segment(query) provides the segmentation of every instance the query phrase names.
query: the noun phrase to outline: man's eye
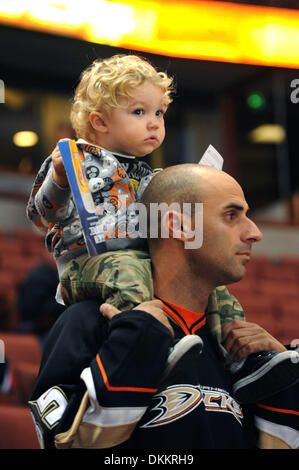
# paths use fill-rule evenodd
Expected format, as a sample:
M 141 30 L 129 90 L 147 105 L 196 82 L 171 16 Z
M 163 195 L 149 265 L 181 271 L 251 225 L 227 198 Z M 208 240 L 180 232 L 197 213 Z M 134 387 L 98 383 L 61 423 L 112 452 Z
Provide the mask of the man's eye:
M 236 216 L 236 213 L 232 211 L 233 212 L 229 212 L 225 215 L 231 220 Z

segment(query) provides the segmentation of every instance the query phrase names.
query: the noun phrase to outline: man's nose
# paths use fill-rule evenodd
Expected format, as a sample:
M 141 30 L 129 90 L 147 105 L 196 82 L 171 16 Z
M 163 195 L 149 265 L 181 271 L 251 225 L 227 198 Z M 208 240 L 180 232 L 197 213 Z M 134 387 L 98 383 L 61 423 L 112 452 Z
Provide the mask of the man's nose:
M 252 220 L 248 219 L 247 220 L 247 225 L 246 229 L 243 234 L 243 241 L 253 243 L 261 241 L 263 237 L 262 233 L 257 226 Z

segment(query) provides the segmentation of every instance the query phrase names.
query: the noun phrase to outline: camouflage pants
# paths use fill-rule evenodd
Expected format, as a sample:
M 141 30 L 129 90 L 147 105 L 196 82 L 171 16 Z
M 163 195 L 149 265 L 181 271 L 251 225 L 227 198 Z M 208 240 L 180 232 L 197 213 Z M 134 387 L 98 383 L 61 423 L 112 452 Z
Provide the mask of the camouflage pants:
M 215 338 L 218 344 L 220 352 L 227 364 L 231 363 L 229 355 L 222 344 L 222 331 L 225 326 L 234 320 L 245 320 L 245 315 L 241 305 L 235 297 L 229 293 L 228 289 L 224 286 L 219 286 L 211 293 L 206 311 L 207 317 L 207 324 L 212 334 Z
M 90 257 L 86 254 L 71 261 L 67 266 L 60 280 L 62 297 L 66 305 L 90 298 L 95 298 L 111 304 L 121 310 L 129 309 L 145 301 L 152 299 L 154 295 L 151 268 L 151 263 L 148 253 L 135 250 L 120 250 Z M 221 353 L 225 360 L 229 363 L 229 355 L 221 343 L 223 327 L 235 319 L 245 320 L 243 309 L 235 297 L 231 295 L 225 286 L 215 288 L 210 296 L 206 311 L 208 325 L 211 332 L 216 339 Z
M 134 250 L 118 250 L 120 251 L 110 252 L 91 257 L 86 254 L 79 257 L 68 263 L 60 279 L 61 294 L 65 304 L 69 305 L 82 300 L 93 298 L 98 299 L 111 304 L 121 310 L 130 309 L 145 301 L 153 299 L 153 287 L 151 269 L 151 260 L 146 252 Z

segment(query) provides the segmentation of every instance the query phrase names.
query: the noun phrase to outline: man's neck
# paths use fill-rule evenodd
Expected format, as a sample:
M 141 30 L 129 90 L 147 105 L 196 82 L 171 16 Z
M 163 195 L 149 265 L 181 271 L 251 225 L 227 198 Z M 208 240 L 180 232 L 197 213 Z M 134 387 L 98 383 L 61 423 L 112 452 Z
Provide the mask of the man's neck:
M 182 275 L 183 273 L 178 270 L 174 270 L 172 271 L 168 270 L 167 275 L 161 271 L 157 273 L 154 273 L 154 294 L 159 297 L 161 297 L 181 307 L 197 312 L 203 312 L 206 308 L 208 303 L 208 299 L 213 289 L 203 284 L 197 279 L 192 280 L 190 277 Z

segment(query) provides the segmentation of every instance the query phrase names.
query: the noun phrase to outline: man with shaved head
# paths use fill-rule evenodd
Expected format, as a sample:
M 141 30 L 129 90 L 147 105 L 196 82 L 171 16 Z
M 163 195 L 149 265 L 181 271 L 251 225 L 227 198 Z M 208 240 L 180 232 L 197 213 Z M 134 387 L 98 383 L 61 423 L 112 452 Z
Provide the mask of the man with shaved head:
M 226 366 L 209 321 L 209 307 L 212 293 L 216 288 L 238 281 L 244 277 L 253 244 L 262 238 L 261 232 L 247 216 L 248 207 L 241 187 L 230 175 L 218 170 L 193 164 L 185 164 L 171 167 L 156 174 L 144 194 L 142 202 L 147 209 L 147 229 L 150 234 L 152 224 L 157 224 L 157 238 L 148 237 L 150 255 L 152 260 L 155 299 L 128 311 L 119 312 L 113 306 L 92 301 L 86 301 L 70 306 L 52 328 L 45 347 L 40 373 L 30 403 L 42 445 L 47 448 L 180 449 L 195 449 L 246 448 L 256 445 L 248 431 L 253 429 L 252 417 L 232 396 L 232 376 Z M 286 369 L 286 360 L 278 361 L 285 369 L 295 371 L 282 388 L 298 380 L 298 353 L 289 351 L 266 331 L 257 325 L 236 319 L 224 328 L 223 345 L 233 360 L 246 362 L 254 354 L 268 352 L 269 358 L 262 360 L 267 364 L 275 358 L 286 357 L 294 366 Z M 289 410 L 293 405 L 289 393 L 295 385 L 273 396 Z M 200 338 L 184 355 L 177 353 L 176 344 L 184 344 L 184 339 L 190 336 Z M 288 422 L 283 426 L 289 430 L 294 442 L 295 426 Z M 259 422 L 258 429 L 265 431 L 265 415 Z M 271 402 L 263 410 L 274 410 L 274 406 Z M 157 204 L 164 203 L 163 210 L 157 211 Z M 200 229 L 200 243 L 194 243 Z M 169 356 L 169 348 L 174 345 L 173 351 Z M 290 419 L 291 413 L 287 413 L 285 419 Z
M 155 259 L 159 259 L 159 270 L 161 270 L 161 258 L 168 258 L 170 250 L 174 251 L 179 260 L 188 266 L 188 277 L 195 278 L 198 285 L 198 276 L 200 276 L 200 284 L 207 284 L 211 275 L 211 281 L 208 286 L 208 295 L 217 286 L 239 281 L 245 274 L 245 266 L 249 260 L 252 245 L 261 239 L 262 235 L 258 228 L 246 215 L 248 208 L 243 192 L 239 184 L 229 175 L 214 168 L 197 165 L 185 164 L 182 172 L 181 165 L 168 168 L 156 176 L 144 194 L 143 201 L 150 211 L 150 207 L 153 202 L 165 201 L 169 206 L 174 200 L 182 206 L 181 214 L 169 210 L 170 224 L 170 230 L 173 223 L 180 228 L 181 222 L 188 226 L 187 216 L 183 210 L 183 202 L 191 203 L 191 216 L 194 221 L 196 217 L 196 211 L 202 203 L 204 214 L 204 224 L 200 228 L 203 232 L 203 238 L 201 246 L 196 250 L 186 250 L 182 252 L 184 256 L 179 255 L 181 244 L 178 237 L 167 240 L 162 238 L 154 239 L 148 238 L 152 262 L 155 269 Z M 155 278 L 155 292 L 156 293 L 161 280 Z M 206 296 L 200 300 L 206 305 Z M 184 242 L 191 241 L 184 237 Z M 190 235 L 194 232 L 189 229 Z M 183 236 L 189 236 L 183 232 Z

